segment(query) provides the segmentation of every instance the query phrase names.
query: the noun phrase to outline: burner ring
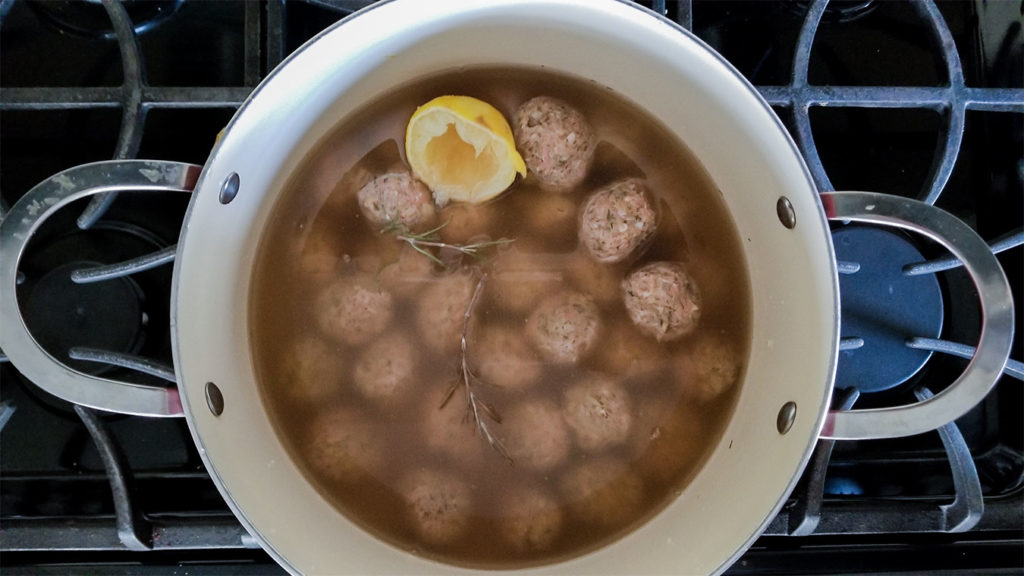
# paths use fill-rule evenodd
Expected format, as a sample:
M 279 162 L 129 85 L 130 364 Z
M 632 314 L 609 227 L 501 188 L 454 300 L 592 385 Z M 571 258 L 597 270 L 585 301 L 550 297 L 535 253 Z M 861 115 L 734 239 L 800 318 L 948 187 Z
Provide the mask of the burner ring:
M 937 338 L 942 331 L 944 310 L 942 295 L 937 278 L 933 275 L 910 276 L 903 272 L 904 265 L 926 260 L 904 235 L 870 227 L 850 226 L 832 232 L 837 261 L 860 264 L 857 272 L 840 274 L 841 316 L 841 338 L 863 338 L 864 346 L 840 351 L 835 384 L 836 389 L 854 387 L 865 393 L 890 389 L 908 380 L 922 368 L 933 352 L 911 348 L 906 345 L 907 339 L 914 336 Z
M 26 325 L 38 343 L 59 361 L 72 368 L 81 372 L 97 375 L 110 370 L 111 366 L 71 359 L 67 352 L 74 346 L 87 346 L 122 352 L 134 352 L 138 347 L 146 319 L 140 303 L 142 295 L 137 283 L 126 277 L 93 284 L 76 284 L 71 279 L 71 273 L 75 270 L 100 264 L 92 261 L 78 261 L 67 263 L 47 272 L 35 282 L 21 308 Z

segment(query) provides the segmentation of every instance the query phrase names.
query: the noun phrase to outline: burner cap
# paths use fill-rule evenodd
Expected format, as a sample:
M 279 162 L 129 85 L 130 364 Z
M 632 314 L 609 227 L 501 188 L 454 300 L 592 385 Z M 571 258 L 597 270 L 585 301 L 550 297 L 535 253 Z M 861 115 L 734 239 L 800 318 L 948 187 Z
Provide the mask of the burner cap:
M 98 37 L 109 40 L 115 39 L 116 35 L 108 15 L 101 2 L 94 0 L 55 0 L 37 1 L 28 3 L 39 15 L 62 31 L 85 37 Z M 128 15 L 136 34 L 141 34 L 158 25 L 178 10 L 185 0 L 125 0 L 121 3 Z
M 69 359 L 68 352 L 71 347 L 85 346 L 120 352 L 131 352 L 137 343 L 142 329 L 143 317 L 139 299 L 141 293 L 130 279 L 122 278 L 87 284 L 75 284 L 70 277 L 73 270 L 97 266 L 97 262 L 79 261 L 64 264 L 49 271 L 36 282 L 21 307 L 26 325 L 38 343 L 53 356 L 73 369 L 92 374 L 98 374 L 110 369 L 107 365 Z
M 943 301 L 937 278 L 933 275 L 907 276 L 902 271 L 904 265 L 925 260 L 920 252 L 902 235 L 875 228 L 851 226 L 832 233 L 837 261 L 860 264 L 857 273 L 839 275 L 841 307 L 841 338 L 863 338 L 863 347 L 840 351 L 835 388 L 855 387 L 862 392 L 875 392 L 890 389 L 904 382 L 916 373 L 931 356 L 931 352 L 912 349 L 905 345 L 906 339 L 913 336 L 939 338 L 943 322 Z

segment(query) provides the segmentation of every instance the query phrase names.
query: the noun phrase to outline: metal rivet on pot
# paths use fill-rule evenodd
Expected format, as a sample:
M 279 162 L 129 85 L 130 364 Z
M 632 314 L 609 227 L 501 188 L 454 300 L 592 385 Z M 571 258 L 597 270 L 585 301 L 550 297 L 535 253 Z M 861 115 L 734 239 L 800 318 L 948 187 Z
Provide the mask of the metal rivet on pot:
M 222 394 L 217 385 L 211 382 L 207 382 L 205 388 L 205 394 L 208 407 L 213 415 L 218 416 L 223 412 L 224 406 L 224 399 Z
M 797 409 L 796 402 L 790 401 L 783 405 L 778 414 L 777 419 L 777 428 L 779 433 L 783 435 L 789 432 L 795 420 Z
M 219 195 L 219 201 L 223 204 L 228 204 L 234 199 L 238 192 L 240 183 L 238 174 L 233 172 L 224 180 Z
M 780 221 L 786 228 L 791 229 L 795 228 L 796 224 L 796 216 L 794 207 L 788 198 L 782 195 L 777 202 L 777 215 Z

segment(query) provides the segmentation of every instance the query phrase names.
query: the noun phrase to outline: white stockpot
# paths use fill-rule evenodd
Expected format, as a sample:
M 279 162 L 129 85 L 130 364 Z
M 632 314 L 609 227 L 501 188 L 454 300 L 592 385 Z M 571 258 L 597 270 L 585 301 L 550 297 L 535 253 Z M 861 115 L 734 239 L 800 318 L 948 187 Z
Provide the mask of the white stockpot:
M 544 67 L 605 85 L 655 116 L 693 150 L 722 194 L 740 233 L 753 294 L 752 348 L 745 379 L 731 420 L 703 468 L 675 501 L 634 532 L 589 554 L 526 572 L 560 574 L 702 574 L 725 570 L 753 541 L 786 501 L 819 438 L 875 438 L 916 434 L 944 425 L 976 405 L 996 382 L 1008 355 L 1013 333 L 1012 297 L 1005 276 L 983 242 L 963 223 L 933 207 L 906 199 L 862 192 L 819 194 L 788 132 L 754 89 L 721 57 L 672 22 L 623 0 L 390 0 L 356 13 L 314 38 L 279 66 L 242 105 L 204 167 L 168 162 L 131 161 L 99 163 L 70 169 L 38 185 L 15 206 L 0 227 L 0 344 L 20 371 L 45 389 L 68 400 L 111 411 L 162 416 L 185 415 L 206 466 L 231 509 L 266 550 L 291 572 L 313 574 L 463 573 L 470 570 L 439 564 L 393 547 L 362 530 L 332 507 L 306 480 L 276 435 L 256 385 L 248 324 L 253 262 L 271 211 L 289 178 L 318 141 L 345 117 L 411 79 L 460 67 L 503 65 Z M 72 200 L 110 190 L 190 190 L 194 191 L 175 260 L 172 321 L 177 388 L 145 387 L 84 375 L 59 364 L 33 340 L 20 317 L 14 291 L 17 265 L 26 241 L 45 218 Z M 838 279 L 827 218 L 892 224 L 923 233 L 944 244 L 967 265 L 981 296 L 983 324 L 977 354 L 958 381 L 931 399 L 909 407 L 846 412 L 828 412 L 840 338 Z

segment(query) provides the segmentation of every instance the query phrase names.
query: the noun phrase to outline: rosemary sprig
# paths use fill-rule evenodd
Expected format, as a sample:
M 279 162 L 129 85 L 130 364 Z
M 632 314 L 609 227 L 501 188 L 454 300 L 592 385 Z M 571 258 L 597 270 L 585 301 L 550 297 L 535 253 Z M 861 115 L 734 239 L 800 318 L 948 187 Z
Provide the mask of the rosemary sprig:
M 380 234 L 393 233 L 396 238 L 409 244 L 412 248 L 438 265 L 444 267 L 445 263 L 427 248 L 432 247 L 443 249 L 447 248 L 472 257 L 479 261 L 485 261 L 483 250 L 507 245 L 515 241 L 515 239 L 502 238 L 495 240 L 489 240 L 467 244 L 452 244 L 441 241 L 438 232 L 450 223 L 450 219 L 440 225 L 428 231 L 417 233 L 412 232 L 402 224 L 395 221 L 388 222 L 381 230 Z
M 493 435 L 484 416 L 500 424 L 502 419 L 493 406 L 477 397 L 473 385 L 481 382 L 469 367 L 467 337 L 470 318 L 473 310 L 479 298 L 489 274 L 483 273 L 476 286 L 470 301 L 465 311 L 461 336 L 461 362 L 460 371 L 461 381 L 456 381 L 446 392 L 439 409 L 443 409 L 461 384 L 464 388 L 467 400 L 466 416 L 473 421 L 477 431 L 488 443 L 494 449 L 511 464 L 514 462 L 503 443 L 497 437 Z

